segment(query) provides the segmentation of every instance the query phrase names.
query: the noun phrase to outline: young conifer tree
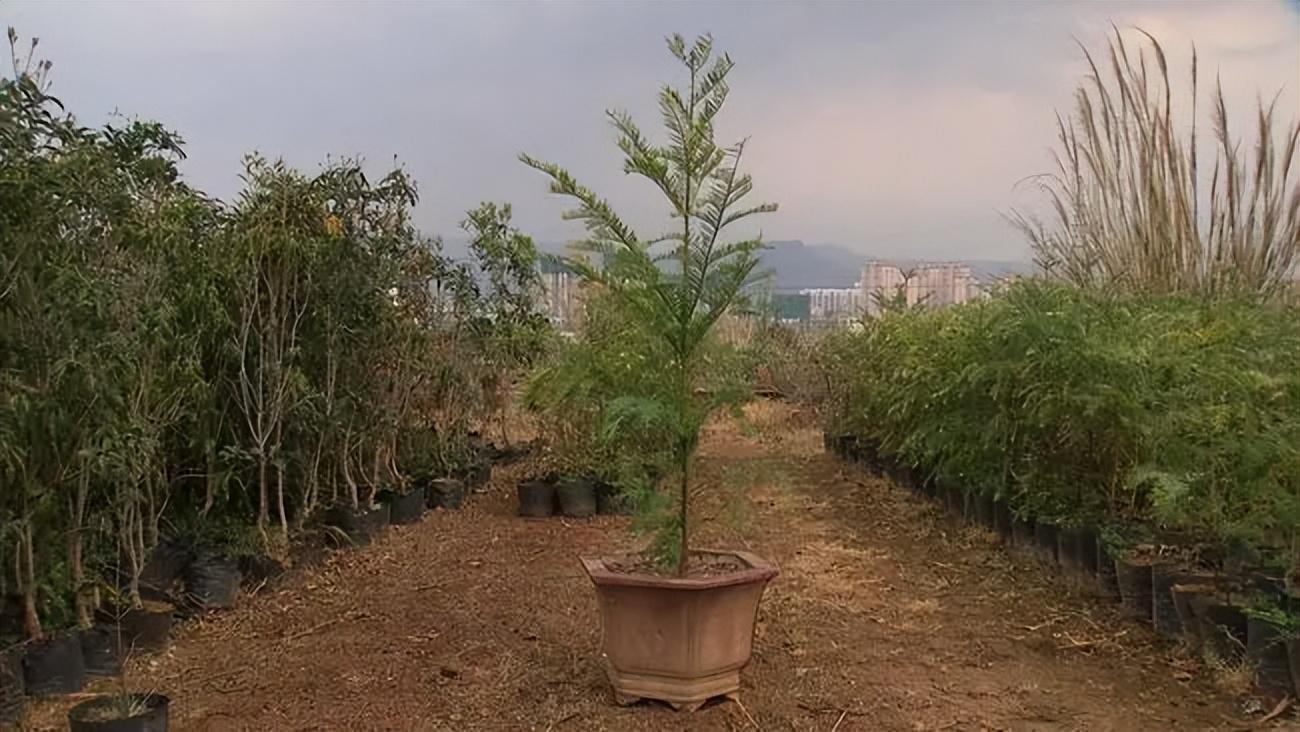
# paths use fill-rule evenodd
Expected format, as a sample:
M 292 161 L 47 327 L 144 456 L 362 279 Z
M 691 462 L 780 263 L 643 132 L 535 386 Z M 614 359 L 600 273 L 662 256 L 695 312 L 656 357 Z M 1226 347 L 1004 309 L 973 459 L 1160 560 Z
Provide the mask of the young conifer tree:
M 579 248 L 597 255 L 595 264 L 574 256 L 566 261 L 573 271 L 606 291 L 645 331 L 660 339 L 671 353 L 674 390 L 661 398 L 623 397 L 606 407 L 610 428 L 631 428 L 650 423 L 670 426 L 674 436 L 673 457 L 679 474 L 677 519 L 664 529 L 675 535 L 671 553 L 679 574 L 686 573 L 690 551 L 690 469 L 702 424 L 727 394 L 697 395 L 704 348 L 717 321 L 743 297 L 745 289 L 757 279 L 761 236 L 732 240 L 725 235 L 728 228 L 751 215 L 776 211 L 775 203 L 745 204 L 753 181 L 739 169 L 746 142 L 723 147 L 714 140 L 714 121 L 728 97 L 726 78 L 734 64 L 726 54 L 714 59 L 711 36 L 702 36 L 689 46 L 681 35 L 668 38 L 669 52 L 686 67 L 689 79 L 685 88 L 662 87 L 658 98 L 667 144 L 653 144 L 625 111 L 607 113 L 619 136 L 618 144 L 624 155 L 624 172 L 649 180 L 667 202 L 672 223 L 666 232 L 643 239 L 615 213 L 609 203 L 579 183 L 564 168 L 521 154 L 521 161 L 551 177 L 550 191 L 573 199 L 576 206 L 563 217 L 583 221 L 588 235 Z

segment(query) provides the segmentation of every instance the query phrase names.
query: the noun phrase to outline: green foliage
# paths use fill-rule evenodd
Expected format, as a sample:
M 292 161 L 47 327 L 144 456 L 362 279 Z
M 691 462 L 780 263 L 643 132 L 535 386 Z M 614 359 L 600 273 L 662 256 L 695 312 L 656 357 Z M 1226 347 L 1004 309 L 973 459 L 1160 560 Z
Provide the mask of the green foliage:
M 379 486 L 400 486 L 458 469 L 470 459 L 468 431 L 490 402 L 484 393 L 531 360 L 548 333 L 534 307 L 536 254 L 529 239 L 509 226 L 509 207 L 486 207 L 470 217 L 481 230 L 474 247 L 493 291 L 485 298 L 470 267 L 452 263 L 410 224 L 416 186 L 400 168 L 372 181 L 357 160 L 330 161 L 312 176 L 254 154 L 245 161 L 243 192 L 229 205 L 187 187 L 179 173 L 182 139 L 156 123 L 137 121 L 94 129 L 80 126 L 48 92 L 48 65 L 28 55 L 0 85 L 0 560 L 0 588 L 23 596 L 25 633 L 39 638 L 50 623 L 91 622 L 97 584 L 138 603 L 138 579 L 149 550 L 167 529 L 226 552 L 283 551 L 293 532 L 325 504 L 369 502 Z
M 481 385 L 490 411 L 497 417 L 503 439 L 509 443 L 505 425 L 505 416 L 515 378 L 550 351 L 551 328 L 545 314 L 536 306 L 541 287 L 539 254 L 531 238 L 521 232 L 511 224 L 511 208 L 509 204 L 484 203 L 469 214 L 462 226 L 471 236 L 470 249 L 482 274 L 486 276 L 489 288 L 483 295 L 475 332 L 475 348 L 485 363 L 481 373 L 486 377 Z
M 658 366 L 671 377 L 668 388 L 623 403 L 613 424 L 663 424 L 669 414 L 670 449 L 680 478 L 677 519 L 667 523 L 656 544 L 660 555 L 674 555 L 682 573 L 689 550 L 689 468 L 701 427 L 708 414 L 733 393 L 698 396 L 695 390 L 704 376 L 705 353 L 715 325 L 724 315 L 742 303 L 744 290 L 759 277 L 757 253 L 762 245 L 759 237 L 728 241 L 723 231 L 752 215 L 776 210 L 774 204 L 745 205 L 742 201 L 752 191 L 752 179 L 739 170 L 745 142 L 726 148 L 715 143 L 713 121 L 725 104 L 732 61 L 726 55 L 713 59 L 711 38 L 703 36 L 688 47 L 681 35 L 668 38 L 668 49 L 687 70 L 690 82 L 681 90 L 666 85 L 659 94 L 659 106 L 668 144 L 654 145 L 625 112 L 609 112 L 609 118 L 618 133 L 626 173 L 646 179 L 663 195 L 675 227 L 651 238 L 642 238 L 603 200 L 560 167 L 522 154 L 521 161 L 549 176 L 552 192 L 574 199 L 575 207 L 564 216 L 584 223 L 588 235 L 579 248 L 599 261 L 570 256 L 565 264 L 604 294 L 638 332 L 667 357 Z
M 868 322 L 861 334 L 841 333 L 827 339 L 821 359 L 831 384 L 829 431 L 858 435 L 880 445 L 882 452 L 967 486 L 1012 498 L 1020 511 L 1056 519 L 1088 519 L 1173 529 L 1218 541 L 1246 540 L 1269 551 L 1296 556 L 1300 479 L 1300 318 L 1294 308 L 1264 307 L 1248 300 L 1221 299 L 1211 302 L 1177 296 L 1116 296 L 1026 280 L 983 302 L 942 309 L 902 312 Z

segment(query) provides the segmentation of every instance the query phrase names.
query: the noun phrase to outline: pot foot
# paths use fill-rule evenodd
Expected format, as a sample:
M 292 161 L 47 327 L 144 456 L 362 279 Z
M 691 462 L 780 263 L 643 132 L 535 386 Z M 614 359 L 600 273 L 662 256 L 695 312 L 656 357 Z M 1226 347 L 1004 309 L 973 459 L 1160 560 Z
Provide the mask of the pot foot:
M 625 706 L 646 699 L 661 701 L 680 712 L 694 712 L 710 699 L 721 698 L 737 700 L 740 686 L 739 668 L 697 678 L 688 678 L 654 675 L 623 673 L 607 664 L 606 669 L 612 686 L 616 705 Z
M 631 706 L 641 701 L 642 697 L 620 693 L 616 689 L 613 693 L 615 704 L 619 706 Z

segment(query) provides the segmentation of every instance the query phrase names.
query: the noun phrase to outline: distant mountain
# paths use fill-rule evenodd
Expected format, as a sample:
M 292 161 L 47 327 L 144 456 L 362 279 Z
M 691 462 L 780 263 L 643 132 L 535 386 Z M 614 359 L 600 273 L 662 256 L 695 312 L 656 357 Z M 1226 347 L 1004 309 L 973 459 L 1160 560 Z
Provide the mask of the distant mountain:
M 866 257 L 834 245 L 819 245 L 811 246 L 797 240 L 766 242 L 769 248 L 761 252 L 761 267 L 775 272 L 775 290 L 795 290 L 809 288 L 841 288 L 850 287 L 859 280 L 862 267 Z

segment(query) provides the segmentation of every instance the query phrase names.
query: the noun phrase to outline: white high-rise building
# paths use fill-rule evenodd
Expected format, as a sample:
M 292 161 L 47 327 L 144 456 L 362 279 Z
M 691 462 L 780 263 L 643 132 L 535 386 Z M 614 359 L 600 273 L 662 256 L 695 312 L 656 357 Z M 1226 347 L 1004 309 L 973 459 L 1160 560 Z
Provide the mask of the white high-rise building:
M 851 288 L 816 288 L 799 290 L 799 294 L 809 296 L 809 318 L 813 321 L 837 321 L 850 320 L 861 316 L 865 305 L 862 289 L 858 284 Z

